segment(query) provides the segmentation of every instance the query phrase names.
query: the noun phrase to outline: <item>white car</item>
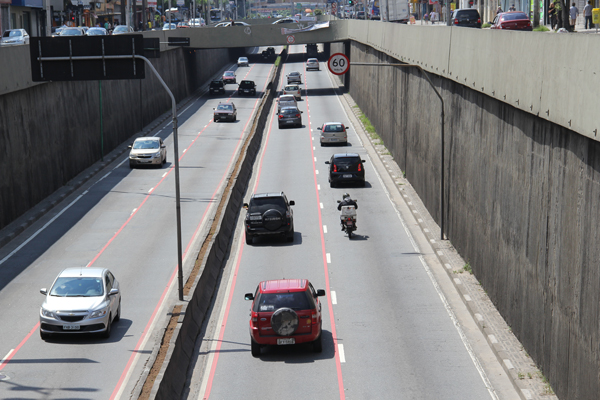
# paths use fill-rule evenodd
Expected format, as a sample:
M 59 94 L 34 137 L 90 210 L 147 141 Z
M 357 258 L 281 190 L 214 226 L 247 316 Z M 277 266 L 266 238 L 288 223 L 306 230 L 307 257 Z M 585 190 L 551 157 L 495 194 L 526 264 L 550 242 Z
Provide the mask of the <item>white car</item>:
M 162 30 L 173 30 L 177 29 L 177 24 L 175 23 L 165 23 L 163 26 Z
M 40 309 L 40 335 L 43 340 L 49 339 L 52 334 L 101 333 L 106 339 L 110 336 L 112 323 L 120 320 L 121 314 L 121 295 L 118 281 L 108 269 L 93 267 L 71 267 L 63 270 L 57 277 L 49 290 L 43 288 L 39 291 L 46 297 Z
M 239 57 L 237 63 L 238 67 L 245 66 L 249 66 L 249 61 L 247 57 Z
M 296 84 L 292 84 L 290 85 L 286 85 L 283 90 L 282 95 L 293 95 L 297 101 L 301 99 L 301 88 Z
M 214 26 L 217 27 L 227 27 L 231 26 L 231 21 L 225 21 L 227 22 L 222 22 Z M 250 26 L 250 24 L 240 21 L 233 21 L 234 26 Z
M 134 168 L 137 165 L 157 165 L 160 167 L 167 162 L 167 155 L 166 146 L 160 137 L 138 137 L 129 148 L 131 149 L 129 157 L 129 162 L 130 168 Z
M 4 32 L 0 41 L 0 45 L 21 45 L 30 43 L 30 38 L 28 34 L 25 29 L 14 29 L 10 30 L 7 30 Z
M 274 22 L 273 23 L 273 24 L 290 23 L 297 23 L 299 22 L 298 18 L 293 17 L 290 17 L 286 18 L 280 19 Z
M 306 69 L 307 71 L 311 69 L 321 70 L 320 69 L 320 67 L 319 62 L 317 58 L 309 58 L 306 63 Z
M 194 19 L 190 19 L 189 24 L 190 27 L 201 27 L 206 25 L 204 18 L 192 18 Z
M 322 127 L 316 128 L 321 131 L 320 138 L 320 145 L 323 146 L 326 144 L 340 144 L 347 145 L 347 128 L 343 123 L 339 122 L 325 122 Z
M 114 35 L 125 34 L 134 33 L 134 31 L 132 27 L 125 25 L 119 25 L 115 27 L 114 28 L 112 34 Z

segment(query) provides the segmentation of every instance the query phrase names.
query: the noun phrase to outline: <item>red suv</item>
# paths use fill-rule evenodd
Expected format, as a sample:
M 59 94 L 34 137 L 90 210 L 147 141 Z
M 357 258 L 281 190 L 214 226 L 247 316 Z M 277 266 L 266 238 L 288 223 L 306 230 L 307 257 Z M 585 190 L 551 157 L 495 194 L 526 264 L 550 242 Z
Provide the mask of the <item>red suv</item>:
M 322 322 L 320 296 L 325 296 L 325 291 L 321 289 L 315 291 L 311 283 L 305 279 L 284 279 L 260 282 L 254 295 L 250 293 L 245 294 L 245 300 L 253 300 L 251 311 L 251 318 L 249 323 L 251 339 L 251 352 L 254 357 L 260 357 L 261 347 L 265 345 L 289 345 L 312 342 L 314 352 L 322 352 L 322 341 L 321 328 Z

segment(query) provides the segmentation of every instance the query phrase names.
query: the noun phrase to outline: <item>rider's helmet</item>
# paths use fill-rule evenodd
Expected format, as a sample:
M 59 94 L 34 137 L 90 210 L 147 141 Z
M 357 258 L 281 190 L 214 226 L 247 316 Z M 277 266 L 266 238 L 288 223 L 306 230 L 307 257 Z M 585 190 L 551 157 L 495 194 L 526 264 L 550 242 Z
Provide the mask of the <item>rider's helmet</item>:
M 350 198 L 350 197 L 349 193 L 344 193 L 342 197 L 344 198 L 342 199 Z

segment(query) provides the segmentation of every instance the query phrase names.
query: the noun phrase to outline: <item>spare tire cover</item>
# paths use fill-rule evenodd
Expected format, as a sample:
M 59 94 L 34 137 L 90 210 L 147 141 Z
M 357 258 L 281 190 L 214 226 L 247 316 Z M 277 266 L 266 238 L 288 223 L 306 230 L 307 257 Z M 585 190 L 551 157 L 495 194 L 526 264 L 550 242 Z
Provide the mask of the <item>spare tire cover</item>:
M 288 336 L 293 334 L 296 330 L 298 326 L 299 322 L 298 316 L 295 311 L 289 308 L 280 308 L 273 313 L 271 319 L 271 325 L 273 330 L 279 335 L 284 336 Z
M 270 209 L 263 214 L 263 226 L 268 230 L 273 231 L 278 229 L 284 224 L 284 219 L 282 213 L 278 210 L 274 209 Z

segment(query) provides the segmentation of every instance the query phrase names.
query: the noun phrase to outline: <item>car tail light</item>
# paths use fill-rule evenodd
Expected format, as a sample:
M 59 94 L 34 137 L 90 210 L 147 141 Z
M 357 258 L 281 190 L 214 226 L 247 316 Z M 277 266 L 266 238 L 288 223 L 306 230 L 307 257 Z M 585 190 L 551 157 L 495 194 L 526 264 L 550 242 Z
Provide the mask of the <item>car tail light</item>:
M 481 24 L 481 20 L 482 19 L 478 18 L 478 23 Z
M 251 315 L 251 321 L 253 325 L 256 325 L 258 321 L 258 313 L 253 311 Z
M 361 172 L 362 171 L 362 167 L 360 163 L 358 165 L 358 171 Z
M 338 172 L 337 169 L 337 165 L 333 164 L 333 172 Z
M 283 117 L 283 115 L 281 114 L 279 114 L 279 119 L 282 119 Z
M 456 25 L 460 24 L 459 23 L 458 19 L 454 19 L 454 24 Z
M 317 323 L 317 314 L 318 313 L 314 312 L 312 314 L 312 325 L 318 324 Z
M 300 118 L 300 114 L 296 114 L 296 117 L 299 118 Z

